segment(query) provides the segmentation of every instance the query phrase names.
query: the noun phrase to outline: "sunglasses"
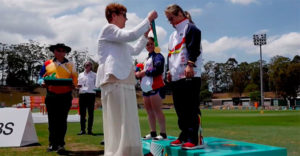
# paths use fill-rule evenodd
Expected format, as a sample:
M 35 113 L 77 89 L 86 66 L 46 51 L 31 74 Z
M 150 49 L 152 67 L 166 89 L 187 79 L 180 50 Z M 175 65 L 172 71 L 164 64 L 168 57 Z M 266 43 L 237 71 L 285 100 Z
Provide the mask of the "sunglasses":
M 127 18 L 126 13 L 120 13 L 120 15 L 122 15 L 126 20 Z
M 64 49 L 56 49 L 54 50 L 60 53 L 66 53 L 66 50 Z
M 153 43 L 147 43 L 146 46 L 153 46 L 155 44 Z

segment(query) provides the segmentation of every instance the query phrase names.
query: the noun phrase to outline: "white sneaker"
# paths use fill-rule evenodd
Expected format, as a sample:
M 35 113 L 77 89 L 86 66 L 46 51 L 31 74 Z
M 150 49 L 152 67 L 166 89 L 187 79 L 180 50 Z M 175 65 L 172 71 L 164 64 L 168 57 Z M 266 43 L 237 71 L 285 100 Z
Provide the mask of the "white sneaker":
M 144 136 L 143 139 L 145 140 L 149 140 L 153 139 L 151 136 L 151 134 L 148 134 Z
M 164 138 L 164 137 L 160 135 L 153 138 L 155 140 L 167 140 L 167 138 Z

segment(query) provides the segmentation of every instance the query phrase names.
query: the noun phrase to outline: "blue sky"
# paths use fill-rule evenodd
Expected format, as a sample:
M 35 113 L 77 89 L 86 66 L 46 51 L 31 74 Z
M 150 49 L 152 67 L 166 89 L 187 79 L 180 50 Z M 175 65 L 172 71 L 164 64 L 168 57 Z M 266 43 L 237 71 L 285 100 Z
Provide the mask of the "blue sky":
M 150 0 L 120 0 L 116 1 L 106 0 L 67 0 L 63 1 L 59 0 L 0 0 L 1 5 L 0 8 L 0 42 L 10 44 L 27 42 L 31 39 L 47 45 L 59 42 L 63 42 L 75 49 L 79 50 L 83 50 L 87 49 L 92 57 L 96 58 L 97 48 L 97 38 L 98 34 L 102 28 L 107 22 L 104 16 L 104 10 L 107 3 L 116 2 L 126 5 L 128 12 L 128 20 L 125 27 L 129 29 L 133 27 L 143 20 L 151 10 L 156 10 L 159 16 L 156 21 L 159 43 L 163 54 L 166 55 L 168 38 L 172 31 L 174 30 L 165 17 L 164 12 L 165 8 L 170 4 L 178 4 L 185 10 L 190 12 L 195 23 L 202 32 L 203 57 L 205 61 L 225 62 L 228 58 L 233 57 L 239 62 L 245 61 L 250 62 L 259 60 L 259 47 L 254 47 L 251 35 L 259 33 L 267 33 L 267 45 L 263 47 L 263 59 L 269 61 L 272 56 L 279 55 L 291 58 L 296 55 L 300 55 L 300 0 Z M 134 57 L 141 61 L 148 55 L 145 49 L 141 55 Z

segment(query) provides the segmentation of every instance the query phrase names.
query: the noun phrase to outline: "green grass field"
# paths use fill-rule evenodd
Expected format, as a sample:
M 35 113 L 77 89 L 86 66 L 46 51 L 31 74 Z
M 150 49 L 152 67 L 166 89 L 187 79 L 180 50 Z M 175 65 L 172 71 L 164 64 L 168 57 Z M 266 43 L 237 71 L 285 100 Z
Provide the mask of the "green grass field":
M 262 114 L 258 111 L 234 110 L 202 110 L 203 118 L 202 120 L 204 137 L 217 137 L 262 144 L 287 148 L 288 154 L 290 156 L 296 156 L 300 155 L 300 111 L 266 111 Z M 73 155 L 100 155 L 103 151 L 104 147 L 99 144 L 103 138 L 102 123 L 102 115 L 100 110 L 96 110 L 95 115 L 94 132 L 98 136 L 91 136 L 87 135 L 81 136 L 76 135 L 80 129 L 80 123 L 69 123 L 66 138 L 66 149 L 72 151 Z M 47 124 L 36 124 L 35 126 L 41 146 L 37 146 L 16 148 L 0 148 L 0 155 L 56 155 L 56 153 L 46 153 L 46 149 L 48 145 L 48 135 Z M 167 126 L 167 131 L 168 135 L 177 136 L 179 132 L 177 125 L 177 117 L 173 108 L 169 110 L 163 110 L 166 116 Z M 147 134 L 149 130 L 147 120 L 147 115 L 144 109 L 139 111 L 139 112 L 142 135 Z

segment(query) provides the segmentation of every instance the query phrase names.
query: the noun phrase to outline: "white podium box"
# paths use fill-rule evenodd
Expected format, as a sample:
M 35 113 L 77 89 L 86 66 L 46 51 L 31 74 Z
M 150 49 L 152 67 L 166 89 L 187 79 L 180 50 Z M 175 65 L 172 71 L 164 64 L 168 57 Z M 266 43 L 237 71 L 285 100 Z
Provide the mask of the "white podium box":
M 36 133 L 35 127 L 34 126 L 31 112 L 29 108 L 24 108 L 20 109 L 14 108 L 0 108 L 0 147 L 18 147 L 38 143 L 38 139 Z

